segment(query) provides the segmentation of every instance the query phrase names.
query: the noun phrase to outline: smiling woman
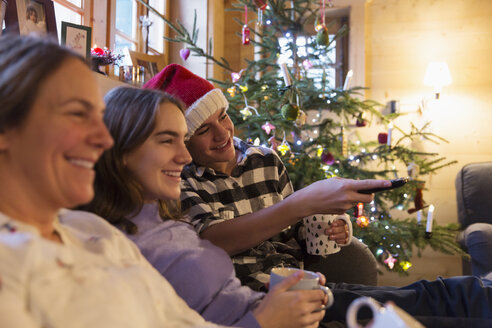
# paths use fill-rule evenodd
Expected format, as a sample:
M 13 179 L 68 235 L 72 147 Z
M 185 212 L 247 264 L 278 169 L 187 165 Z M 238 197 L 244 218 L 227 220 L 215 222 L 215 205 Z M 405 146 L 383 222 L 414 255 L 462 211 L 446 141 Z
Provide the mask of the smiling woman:
M 93 185 L 95 174 L 94 165 L 103 152 L 114 143 L 103 122 L 104 104 L 91 72 L 81 57 L 49 40 L 30 36 L 7 36 L 0 39 L 0 261 L 0 316 L 3 327 L 82 327 L 99 326 L 103 323 L 105 327 L 216 327 L 207 323 L 178 297 L 169 283 L 155 271 L 126 237 L 102 219 L 89 213 L 62 209 L 80 205 L 90 201 L 94 195 Z

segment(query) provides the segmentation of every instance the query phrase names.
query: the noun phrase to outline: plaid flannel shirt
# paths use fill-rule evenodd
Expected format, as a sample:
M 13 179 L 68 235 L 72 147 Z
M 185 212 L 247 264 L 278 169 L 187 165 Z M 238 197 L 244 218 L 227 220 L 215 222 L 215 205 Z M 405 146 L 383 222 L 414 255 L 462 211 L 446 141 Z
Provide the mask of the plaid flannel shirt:
M 293 193 L 293 188 L 285 167 L 277 154 L 269 148 L 249 146 L 238 138 L 234 138 L 234 145 L 238 154 L 238 164 L 233 170 L 230 176 L 205 167 L 198 167 L 193 163 L 185 168 L 182 175 L 182 191 L 181 196 L 182 208 L 199 234 L 212 225 L 263 209 L 276 203 Z M 262 290 L 271 268 L 277 266 L 302 267 L 302 251 L 297 239 L 297 227 L 291 227 L 268 240 L 232 258 L 238 278 L 245 284 L 256 290 Z

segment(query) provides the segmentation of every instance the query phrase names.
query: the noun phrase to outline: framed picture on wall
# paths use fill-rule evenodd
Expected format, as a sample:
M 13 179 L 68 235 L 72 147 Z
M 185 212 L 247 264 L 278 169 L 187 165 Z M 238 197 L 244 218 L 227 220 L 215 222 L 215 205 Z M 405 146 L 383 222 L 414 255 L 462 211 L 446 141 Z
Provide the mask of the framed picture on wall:
M 66 46 L 72 49 L 86 58 L 90 58 L 91 42 L 91 27 L 69 23 L 69 22 L 61 21 L 61 44 Z
M 132 64 L 136 66 L 136 65 L 144 67 L 144 81 L 148 81 L 155 75 L 166 66 L 164 55 L 150 55 L 138 52 L 133 51 L 129 51 Z
M 7 0 L 0 0 L 0 36 L 2 33 L 4 20 L 7 6 Z
M 7 5 L 5 17 L 6 32 L 18 33 L 22 35 L 33 33 L 44 35 L 49 35 L 57 39 L 57 31 L 54 10 L 54 6 L 52 0 L 7 0 Z

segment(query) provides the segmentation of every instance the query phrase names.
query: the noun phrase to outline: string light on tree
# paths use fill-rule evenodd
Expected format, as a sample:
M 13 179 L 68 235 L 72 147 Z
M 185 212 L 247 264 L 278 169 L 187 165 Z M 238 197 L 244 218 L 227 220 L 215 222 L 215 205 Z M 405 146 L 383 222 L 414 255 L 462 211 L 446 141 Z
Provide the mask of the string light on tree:
M 358 203 L 357 206 L 357 217 L 356 222 L 361 228 L 365 228 L 369 225 L 369 221 L 364 215 L 364 204 L 362 203 Z

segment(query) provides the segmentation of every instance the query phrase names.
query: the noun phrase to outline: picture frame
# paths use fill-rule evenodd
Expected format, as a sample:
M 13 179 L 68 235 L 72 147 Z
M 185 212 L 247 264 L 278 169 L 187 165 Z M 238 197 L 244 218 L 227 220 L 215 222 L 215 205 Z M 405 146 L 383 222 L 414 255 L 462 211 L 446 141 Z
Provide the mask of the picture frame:
M 61 44 L 66 46 L 71 49 L 83 56 L 87 59 L 90 59 L 91 55 L 91 45 L 92 28 L 87 26 L 74 24 L 69 22 L 61 21 Z
M 7 0 L 0 0 L 0 35 L 2 35 L 3 25 L 4 20 L 6 12 L 7 4 Z
M 129 52 L 131 61 L 133 65 L 144 66 L 144 80 L 147 81 L 149 80 L 163 69 L 166 65 L 165 59 L 164 55 L 150 55 L 130 50 Z
M 58 40 L 56 23 L 53 2 L 50 0 L 7 0 L 7 4 L 5 17 L 6 33 L 26 34 L 35 33 L 49 36 Z

